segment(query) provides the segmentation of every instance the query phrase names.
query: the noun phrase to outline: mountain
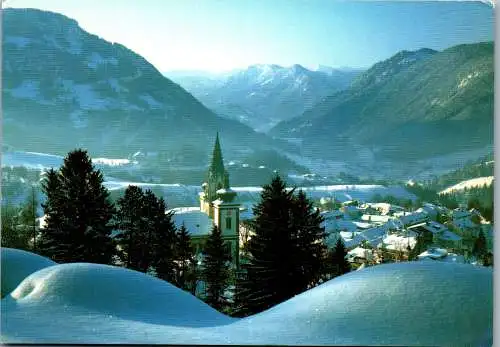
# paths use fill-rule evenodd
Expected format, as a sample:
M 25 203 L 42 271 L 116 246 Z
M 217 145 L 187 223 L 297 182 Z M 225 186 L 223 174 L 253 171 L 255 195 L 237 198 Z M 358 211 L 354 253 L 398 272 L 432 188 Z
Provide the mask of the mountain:
M 336 160 L 341 159 L 360 162 L 388 160 L 398 164 L 475 150 L 490 150 L 493 144 L 493 42 L 460 45 L 438 52 L 428 49 L 422 49 L 414 52 L 402 51 L 387 60 L 378 63 L 356 78 L 349 89 L 334 94 L 294 119 L 280 123 L 269 132 L 275 137 L 292 139 L 296 143 L 302 143 L 303 156 Z
M 225 155 L 229 156 L 252 152 L 254 147 L 268 148 L 275 146 L 276 142 L 238 122 L 220 117 L 206 107 L 184 89 L 164 76 L 152 65 L 142 57 L 120 44 L 108 42 L 81 29 L 76 21 L 59 14 L 32 9 L 5 9 L 3 13 L 3 69 L 3 142 L 18 150 L 43 152 L 63 155 L 75 147 L 85 147 L 95 156 L 128 156 L 137 151 L 163 153 L 166 157 L 182 153 L 192 158 L 207 160 L 216 132 L 220 131 L 224 144 Z
M 192 73 L 178 74 L 171 73 L 167 75 L 188 90 L 204 104 L 218 114 L 230 119 L 236 119 L 261 132 L 265 132 L 281 121 L 298 116 L 328 95 L 348 87 L 351 82 L 362 70 L 352 69 L 326 69 L 329 71 L 311 71 L 298 64 L 288 67 L 267 64 L 251 65 L 247 69 L 236 70 L 231 73 L 216 75 L 199 74 L 194 77 Z

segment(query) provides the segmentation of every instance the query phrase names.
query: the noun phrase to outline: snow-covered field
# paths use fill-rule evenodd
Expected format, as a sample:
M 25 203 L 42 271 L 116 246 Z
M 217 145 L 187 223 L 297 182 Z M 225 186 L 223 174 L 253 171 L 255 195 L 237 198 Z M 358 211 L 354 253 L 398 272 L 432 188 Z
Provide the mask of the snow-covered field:
M 46 262 L 41 264 L 42 269 L 29 275 L 13 292 L 1 301 L 1 343 L 102 343 L 183 344 L 338 345 L 492 345 L 493 296 L 492 287 L 493 277 L 491 269 L 461 264 L 434 262 L 418 262 L 389 264 L 370 267 L 338 277 L 259 314 L 242 319 L 230 318 L 214 310 L 190 294 L 151 276 L 121 268 L 95 264 L 74 263 L 50 266 Z M 41 260 L 28 255 L 16 261 L 36 262 Z M 10 260 L 11 252 L 1 259 L 11 266 L 19 266 Z
M 3 167 L 18 166 L 22 166 L 35 169 L 42 169 L 57 168 L 61 166 L 64 158 L 61 156 L 43 153 L 16 151 L 4 152 L 1 157 L 1 164 Z M 97 166 L 115 166 L 136 165 L 137 162 L 121 158 L 114 159 L 110 158 L 93 158 L 92 161 Z
M 485 185 L 489 186 L 493 183 L 494 177 L 495 176 L 488 176 L 486 177 L 479 177 L 467 180 L 460 182 L 457 184 L 447 188 L 439 193 L 440 194 L 447 194 L 456 191 L 465 190 L 463 189 L 470 188 L 481 187 Z
M 387 187 L 379 185 L 330 185 L 326 186 L 298 187 L 304 190 L 309 198 L 314 199 L 319 199 L 323 197 L 334 197 L 338 200 L 345 201 L 356 199 L 364 201 L 369 201 L 375 194 L 390 195 L 398 198 L 417 199 L 414 195 L 405 190 L 404 187 L 396 186 Z M 174 184 L 160 184 L 131 182 L 116 180 L 107 180 L 104 185 L 110 190 L 116 190 L 125 189 L 130 185 L 136 185 L 144 188 L 159 189 L 163 191 L 163 195 L 167 202 L 171 202 L 173 208 L 180 206 L 176 201 L 182 202 L 185 206 L 195 206 L 199 204 L 198 195 L 201 190 L 201 186 Z M 232 187 L 232 189 L 238 193 L 238 199 L 243 203 L 255 202 L 259 200 L 262 187 L 247 186 L 249 187 Z

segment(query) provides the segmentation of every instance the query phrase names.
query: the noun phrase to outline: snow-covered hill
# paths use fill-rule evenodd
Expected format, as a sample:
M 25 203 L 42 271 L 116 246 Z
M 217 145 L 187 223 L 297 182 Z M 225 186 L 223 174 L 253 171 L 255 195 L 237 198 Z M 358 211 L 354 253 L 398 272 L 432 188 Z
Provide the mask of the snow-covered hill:
M 448 194 L 453 192 L 454 191 L 460 191 L 465 189 L 479 187 L 483 187 L 484 185 L 489 186 L 492 184 L 494 180 L 494 176 L 490 176 L 486 177 L 479 177 L 463 181 L 458 183 L 439 192 L 439 194 Z
M 433 262 L 411 262 L 375 266 L 338 277 L 259 314 L 242 319 L 234 319 L 217 312 L 196 298 L 168 283 L 135 271 L 104 265 L 79 263 L 56 265 L 44 268 L 30 275 L 9 295 L 1 301 L 2 343 L 101 343 L 182 344 L 339 345 L 492 345 L 493 294 L 491 269 L 461 264 Z

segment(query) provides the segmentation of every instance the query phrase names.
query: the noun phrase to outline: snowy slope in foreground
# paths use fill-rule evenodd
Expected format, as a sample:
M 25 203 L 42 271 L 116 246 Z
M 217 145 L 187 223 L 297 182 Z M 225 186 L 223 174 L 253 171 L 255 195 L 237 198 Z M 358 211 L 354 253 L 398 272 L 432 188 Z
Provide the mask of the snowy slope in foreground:
M 492 273 L 489 269 L 457 264 L 431 262 L 415 262 L 384 265 L 365 269 L 339 277 L 260 314 L 243 319 L 232 319 L 217 312 L 189 294 L 153 277 L 122 268 L 93 264 L 62 264 L 43 269 L 27 277 L 12 294 L 1 300 L 2 342 L 37 343 L 77 343 L 248 344 L 284 344 L 421 345 L 463 345 L 469 343 L 492 342 Z
M 0 249 L 1 261 L 1 291 L 2 297 L 10 293 L 29 275 L 39 270 L 57 264 L 51 260 L 33 253 L 21 250 L 1 247 Z
M 485 177 L 480 177 L 467 180 L 461 182 L 457 184 L 447 188 L 439 193 L 442 194 L 446 194 L 450 193 L 453 191 L 465 190 L 463 189 L 468 188 L 482 187 L 485 185 L 490 186 L 494 180 L 494 176 L 489 176 Z

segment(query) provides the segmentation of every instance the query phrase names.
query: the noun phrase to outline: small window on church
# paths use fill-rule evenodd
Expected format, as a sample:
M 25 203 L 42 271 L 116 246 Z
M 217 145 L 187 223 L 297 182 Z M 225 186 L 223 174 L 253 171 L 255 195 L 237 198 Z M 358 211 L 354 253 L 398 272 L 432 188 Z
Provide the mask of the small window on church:
M 232 228 L 231 224 L 231 220 L 232 221 L 230 217 L 227 217 L 226 220 L 226 229 L 230 229 Z

